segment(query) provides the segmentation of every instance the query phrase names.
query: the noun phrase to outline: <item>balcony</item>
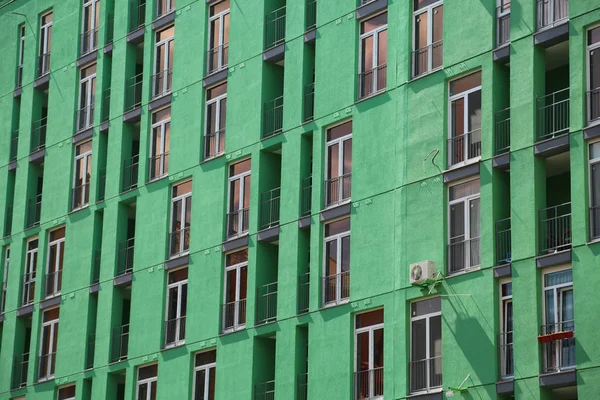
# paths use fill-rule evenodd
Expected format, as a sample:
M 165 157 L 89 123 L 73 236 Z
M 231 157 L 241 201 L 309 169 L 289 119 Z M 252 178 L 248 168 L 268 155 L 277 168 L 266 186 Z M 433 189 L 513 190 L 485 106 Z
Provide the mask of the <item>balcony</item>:
M 248 232 L 249 224 L 249 208 L 245 208 L 240 210 L 228 213 L 227 218 L 227 238 L 231 238 L 235 237 L 240 236 Z
M 266 15 L 265 22 L 265 50 L 272 48 L 284 43 L 285 41 L 286 14 L 286 10 L 285 6 L 284 6 Z
M 351 173 L 348 173 L 341 176 L 332 178 L 325 181 L 325 207 L 334 206 L 350 200 L 351 196 Z
M 170 153 L 166 152 L 149 158 L 149 174 L 148 176 L 150 181 L 158 179 L 167 175 L 168 174 L 169 154 Z
M 17 77 L 16 88 L 20 88 L 22 87 L 23 79 L 23 68 L 24 68 L 23 64 L 19 64 L 17 68 Z
M 277 282 L 276 282 L 261 286 L 257 289 L 256 308 L 256 325 L 260 325 L 270 323 L 276 321 L 277 317 Z
M 539 211 L 538 218 L 539 223 L 538 227 L 539 231 L 539 256 L 570 249 L 572 240 L 571 221 L 571 203 L 565 203 L 560 205 L 546 208 Z
M 41 212 L 42 196 L 43 195 L 39 194 L 28 199 L 27 204 L 27 215 L 25 228 L 28 229 L 40 225 Z
M 86 353 L 85 365 L 85 369 L 88 370 L 93 368 L 94 362 L 95 351 L 96 335 L 94 334 L 89 334 L 88 337 Z
M 314 92 L 315 86 L 314 82 L 309 84 L 304 87 L 304 122 L 308 122 L 314 120 L 314 97 L 315 93 Z
M 246 316 L 246 299 L 242 299 L 242 300 L 230 302 L 223 305 L 223 316 L 222 314 L 223 322 L 223 332 L 241 329 L 245 328 Z
M 557 25 L 568 18 L 568 0 L 537 0 L 537 29 L 539 30 Z
M 568 133 L 570 126 L 570 112 L 569 87 L 550 94 L 537 98 L 536 102 L 537 106 L 537 140 L 538 142 L 554 138 Z
M 590 240 L 595 240 L 600 239 L 600 206 L 593 206 L 589 208 L 590 214 Z
M 13 366 L 13 370 L 12 389 L 16 389 L 23 388 L 27 386 L 27 379 L 29 359 L 29 353 L 24 353 L 19 355 L 14 358 Z
M 96 249 L 94 253 L 92 272 L 92 284 L 95 284 L 99 283 L 100 279 L 101 257 L 102 252 L 101 249 Z
M 15 130 L 11 135 L 10 147 L 9 154 L 9 162 L 14 162 L 17 160 L 18 146 L 19 131 Z
M 106 34 L 105 41 L 105 45 L 111 44 L 113 42 L 114 36 L 114 12 L 109 12 L 107 17 L 106 24 L 105 32 Z
M 459 236 L 450 240 L 451 243 L 448 246 L 448 258 L 447 262 L 448 268 L 448 274 L 451 274 L 478 267 L 481 263 L 480 237 L 473 238 L 465 240 L 463 236 Z
M 448 167 L 467 162 L 481 156 L 481 129 L 478 129 L 451 137 L 447 142 L 448 154 Z
M 152 76 L 152 88 L 153 98 L 161 97 L 170 93 L 172 86 L 172 74 L 173 68 L 169 68 L 158 73 Z
M 77 131 L 81 131 L 93 126 L 94 118 L 94 111 L 95 105 L 91 104 L 82 108 L 77 111 Z
M 185 339 L 186 317 L 185 316 L 173 319 L 165 321 L 165 348 L 178 346 L 185 343 Z
M 124 160 L 123 167 L 122 188 L 121 192 L 124 193 L 131 190 L 137 188 L 138 180 L 138 173 L 139 157 L 140 156 L 136 155 L 132 157 Z
M 207 51 L 207 71 L 206 75 L 209 75 L 227 68 L 228 64 L 228 43 L 218 46 Z
M 359 371 L 354 373 L 354 393 L 355 391 L 354 400 L 368 400 L 383 399 L 384 389 L 384 368 L 382 367 L 372 369 Z
M 504 154 L 510 150 L 510 108 L 506 108 L 495 113 L 495 143 L 494 154 L 497 155 Z
M 54 296 L 59 295 L 61 291 L 62 281 L 62 269 L 47 273 L 45 279 L 45 296 L 46 298 Z
M 316 28 L 317 11 L 317 7 L 316 0 L 310 0 L 307 2 L 306 9 L 306 15 L 305 30 L 308 31 Z
M 112 89 L 108 88 L 103 91 L 102 100 L 103 98 L 102 107 L 101 123 L 108 122 L 110 118 L 110 110 L 111 94 L 111 90 Z
M 80 43 L 81 47 L 80 52 L 80 56 L 83 56 L 96 50 L 98 45 L 98 28 L 87 31 L 81 34 L 81 41 Z
M 23 285 L 22 292 L 21 307 L 33 304 L 35 295 L 36 272 L 30 272 L 32 273 L 27 273 L 23 275 Z
M 133 110 L 140 107 L 142 102 L 142 93 L 143 73 L 141 73 L 127 80 L 126 89 L 125 108 L 125 112 Z
M 106 177 L 106 168 L 101 168 L 100 170 L 99 168 L 98 179 L 98 184 L 97 201 L 100 202 L 104 201 L 105 197 Z
M 254 386 L 254 395 L 253 400 L 275 400 L 275 380 L 259 383 Z
M 542 372 L 547 373 L 558 372 L 575 368 L 576 364 L 575 355 L 575 331 L 574 320 L 570 320 L 544 325 L 540 329 L 540 336 L 538 336 L 538 341 L 542 347 L 543 358 L 542 363 Z
M 496 251 L 496 265 L 503 265 L 511 263 L 511 218 L 496 221 L 495 227 Z
M 302 374 L 298 374 L 297 379 L 297 394 L 296 399 L 299 400 L 308 400 L 308 373 L 304 373 Z
M 501 380 L 508 379 L 512 379 L 514 372 L 513 344 L 513 332 L 506 332 L 498 334 L 499 368 L 499 377 Z
M 112 337 L 111 358 L 111 362 L 117 362 L 122 361 L 127 359 L 128 355 L 129 328 L 129 324 L 124 325 L 113 328 Z
M 38 78 L 42 77 L 46 75 L 50 72 L 49 65 L 50 67 L 50 52 L 47 53 L 45 53 L 38 56 L 38 67 L 37 71 L 38 75 L 37 74 Z
M 358 74 L 358 100 L 374 95 L 386 89 L 387 73 L 387 64 L 382 64 L 372 69 Z
M 326 304 L 338 303 L 349 299 L 350 285 L 350 271 L 345 271 L 340 273 L 326 276 L 322 278 L 323 290 L 323 303 Z
M 301 216 L 310 216 L 312 209 L 312 176 L 305 178 L 302 180 L 301 199 Z
M 265 139 L 276 135 L 282 132 L 283 118 L 283 96 L 281 96 L 269 101 L 264 104 L 264 126 L 262 138 Z
M 438 69 L 442 67 L 443 61 L 443 41 L 441 40 L 422 48 L 416 50 L 412 52 L 412 77 L 416 78 L 423 75 Z
M 280 215 L 280 189 L 279 187 L 268 191 L 261 194 L 261 201 L 260 224 L 260 230 L 267 229 L 279 225 Z
M 12 203 L 7 206 L 5 221 L 4 230 L 4 237 L 7 237 L 11 235 L 12 231 L 13 208 L 13 207 Z
M 596 123 L 600 120 L 600 88 L 597 88 L 586 92 L 586 99 L 587 121 L 588 125 Z
M 182 229 L 174 231 L 170 233 L 169 244 L 170 244 L 169 251 L 169 256 L 172 258 L 177 257 L 186 253 L 189 252 L 190 238 L 190 226 L 187 226 Z
M 300 314 L 309 313 L 310 293 L 310 273 L 307 273 L 299 275 L 298 280 L 298 298 L 297 313 Z
M 410 390 L 411 394 L 422 392 L 429 392 L 429 391 L 442 388 L 442 357 L 441 356 L 409 362 Z
M 510 42 L 510 1 L 509 3 L 505 3 L 498 7 L 496 11 L 497 19 L 496 44 L 497 47 L 500 47 Z
M 204 138 L 204 159 L 207 160 L 218 156 L 224 153 L 225 141 L 225 127 L 215 132 L 207 133 Z
M 43 354 L 38 357 L 38 381 L 44 381 L 49 380 L 54 378 L 56 356 L 56 352 L 53 353 Z
M 145 14 L 146 14 L 145 10 L 146 4 L 145 0 L 131 0 L 130 5 L 129 31 L 131 33 L 145 25 Z
M 130 238 L 118 244 L 118 256 L 117 265 L 116 276 L 124 275 L 132 272 L 133 268 L 134 254 L 134 250 L 135 238 Z
M 33 123 L 31 141 L 30 153 L 34 153 L 45 148 L 46 139 L 47 117 L 45 117 Z

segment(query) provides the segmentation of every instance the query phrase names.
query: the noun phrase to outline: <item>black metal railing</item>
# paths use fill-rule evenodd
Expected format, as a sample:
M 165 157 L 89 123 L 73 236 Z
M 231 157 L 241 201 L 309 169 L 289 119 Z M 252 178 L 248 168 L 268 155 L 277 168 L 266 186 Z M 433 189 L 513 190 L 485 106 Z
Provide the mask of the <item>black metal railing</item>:
M 277 46 L 285 41 L 286 13 L 286 7 L 284 6 L 267 14 L 265 20 L 265 49 L 268 49 Z
M 145 13 L 146 0 L 131 0 L 130 5 L 129 31 L 130 33 L 145 25 L 145 17 L 146 11 Z
M 232 237 L 243 234 L 248 232 L 249 224 L 249 208 L 244 208 L 244 209 L 228 213 L 227 218 L 227 236 Z
M 50 52 L 46 53 L 45 53 L 38 56 L 38 70 L 37 68 L 38 77 L 42 77 L 49 73 L 50 71 L 50 57 L 51 53 Z
M 94 284 L 99 283 L 100 279 L 101 257 L 102 252 L 100 248 L 95 250 L 94 255 L 93 261 L 92 278 L 92 284 Z
M 23 79 L 23 71 L 24 67 L 23 64 L 19 64 L 17 68 L 17 80 L 16 87 L 18 88 L 22 87 Z
M 77 130 L 80 131 L 84 129 L 88 128 L 92 126 L 94 121 L 94 114 L 95 104 L 91 104 L 78 110 L 77 111 Z
M 185 338 L 186 320 L 186 316 L 165 321 L 165 347 L 175 346 L 184 342 Z
M 510 3 L 505 3 L 497 7 L 497 23 L 496 40 L 497 48 L 509 42 L 510 40 Z
M 277 282 L 257 287 L 256 310 L 256 325 L 265 324 L 273 322 L 277 319 Z
M 448 167 L 481 156 L 481 129 L 477 129 L 475 130 L 451 137 L 447 140 L 448 156 Z
M 121 361 L 127 359 L 128 355 L 129 329 L 129 324 L 124 325 L 113 328 L 112 337 L 111 362 L 116 362 Z
M 228 42 L 223 44 L 215 47 L 207 51 L 207 75 L 208 75 L 221 70 L 228 66 Z
M 474 268 L 481 265 L 481 241 L 479 237 L 464 240 L 464 236 L 459 236 L 450 240 L 450 244 L 448 244 L 448 273 L 456 273 L 470 268 Z
M 10 236 L 12 232 L 12 228 L 13 210 L 13 204 L 8 204 L 6 210 L 6 214 L 4 228 L 4 237 Z
M 496 221 L 495 227 L 496 239 L 496 265 L 501 265 L 511 263 L 511 218 L 507 218 Z
M 542 340 L 541 343 L 544 354 L 542 358 L 542 372 L 546 373 L 562 371 L 561 370 L 574 368 L 576 364 L 575 345 L 575 325 L 574 320 L 567 320 L 540 326 L 541 337 L 547 336 L 548 340 Z
M 153 97 L 156 98 L 167 94 L 171 92 L 172 84 L 172 75 L 173 69 L 172 67 L 154 74 L 152 77 Z
M 60 294 L 61 290 L 62 282 L 62 269 L 47 273 L 45 277 L 45 296 L 48 297 Z
M 123 167 L 122 188 L 122 192 L 126 192 L 133 189 L 137 188 L 138 180 L 138 175 L 139 157 L 140 156 L 136 155 L 132 157 L 124 160 Z
M 539 255 L 542 255 L 564 250 L 571 248 L 572 237 L 571 224 L 571 202 L 539 210 L 538 220 L 539 222 Z
M 306 216 L 311 214 L 312 206 L 312 176 L 308 176 L 302 180 L 301 199 L 301 216 Z
M 341 176 L 329 179 L 325 181 L 325 206 L 327 207 L 333 205 L 335 205 L 350 199 L 351 197 L 351 173 L 348 173 Z
M 254 386 L 254 396 L 253 400 L 275 400 L 275 383 L 274 379 L 269 381 L 259 383 Z
M 358 73 L 358 100 L 372 95 L 381 91 L 385 90 L 387 79 L 387 64 L 382 64 L 372 69 Z
M 586 98 L 587 122 L 590 123 L 596 121 L 600 119 L 600 88 L 596 88 L 586 92 Z
M 536 101 L 537 107 L 537 140 L 540 141 L 560 136 L 569 132 L 570 124 L 570 118 L 569 114 L 570 110 L 569 87 L 544 96 L 538 97 Z
M 568 0 L 537 0 L 537 29 L 541 29 L 548 26 L 551 26 L 558 22 L 568 18 Z
M 89 334 L 88 337 L 86 353 L 85 368 L 86 370 L 91 369 L 92 369 L 94 365 L 95 347 L 96 339 L 96 335 L 94 334 Z
M 52 352 L 54 353 L 43 354 L 38 357 L 38 381 L 52 379 L 54 376 L 55 370 L 56 352 Z
M 346 271 L 341 273 L 326 276 L 322 278 L 323 282 L 323 302 L 324 304 L 341 301 L 349 298 L 350 286 L 350 271 Z
M 103 91 L 103 94 L 102 98 L 103 100 L 102 105 L 102 109 L 101 122 L 105 122 L 109 121 L 110 117 L 110 112 L 111 94 L 111 90 L 112 89 L 108 88 Z
M 22 388 L 27 386 L 27 379 L 29 360 L 29 353 L 25 353 L 15 356 L 13 364 L 13 372 L 12 389 Z
M 354 391 L 355 393 L 354 400 L 367 400 L 383 398 L 384 390 L 384 368 L 382 367 L 359 371 L 354 373 Z
M 97 201 L 99 202 L 104 201 L 105 197 L 106 179 L 106 168 L 101 168 L 100 170 L 99 168 L 98 179 L 98 186 Z
M 80 51 L 80 55 L 83 56 L 97 49 L 98 43 L 98 27 L 87 31 L 81 34 L 81 41 L 80 43 L 81 47 Z
M 11 137 L 9 155 L 9 161 L 12 162 L 17 160 L 18 146 L 19 132 L 20 131 L 16 130 L 12 132 Z
M 118 248 L 118 260 L 117 267 L 116 276 L 124 275 L 124 274 L 132 272 L 133 268 L 134 256 L 134 250 L 135 238 L 133 237 L 119 243 Z
M 126 88 L 125 109 L 126 112 L 132 110 L 141 106 L 142 98 L 142 93 L 143 73 L 141 73 L 132 77 L 127 80 Z
M 510 147 L 510 108 L 506 108 L 495 113 L 495 145 L 494 154 L 497 155 L 505 153 L 509 151 Z
M 105 27 L 105 45 L 112 43 L 114 38 L 114 12 L 109 12 L 107 18 Z
M 276 98 L 265 103 L 264 108 L 264 122 L 263 139 L 273 136 L 282 132 L 283 122 L 283 96 L 281 96 Z
M 245 325 L 246 319 L 246 298 L 238 301 L 229 302 L 223 305 L 223 331 L 225 331 L 238 328 Z
M 209 159 L 217 156 L 223 154 L 225 145 L 225 128 L 215 132 L 207 133 L 204 137 L 204 158 Z
M 314 100 L 315 92 L 314 94 L 315 86 L 314 82 L 309 84 L 304 87 L 304 122 L 312 121 L 314 118 Z
M 308 0 L 306 6 L 306 16 L 305 27 L 306 31 L 316 28 L 317 11 L 317 7 L 316 0 Z
M 307 273 L 299 275 L 298 280 L 298 295 L 297 314 L 303 314 L 309 312 L 310 296 L 310 273 Z
M 36 277 L 35 272 L 30 272 L 23 275 L 23 285 L 21 297 L 21 306 L 25 306 L 31 304 L 33 304 L 35 295 L 35 291 Z
M 441 67 L 443 63 L 443 41 L 441 40 L 419 49 L 412 52 L 412 74 L 413 78 L 420 76 Z
M 266 229 L 275 226 L 279 225 L 280 215 L 280 187 L 262 193 L 261 196 L 260 229 Z
M 590 239 L 593 240 L 600 238 L 600 206 L 591 206 L 589 210 L 590 214 Z
M 78 186 L 75 186 L 72 190 L 72 210 L 78 209 L 85 206 L 89 204 L 90 186 L 89 182 Z
M 441 356 L 415 361 L 410 361 L 409 366 L 410 392 L 413 393 L 434 389 L 442 387 L 442 357 Z
M 30 152 L 33 153 L 44 148 L 45 148 L 46 139 L 47 123 L 47 116 L 39 120 L 34 122 L 32 126 L 32 131 Z
M 498 335 L 499 367 L 499 379 L 505 379 L 513 376 L 514 370 L 513 345 L 513 331 L 509 332 L 501 333 Z
M 38 194 L 28 199 L 27 208 L 26 229 L 31 227 L 38 226 L 40 222 L 41 214 L 42 195 Z
M 168 173 L 169 153 L 165 152 L 149 158 L 149 180 L 153 180 L 164 176 Z
M 190 239 L 190 226 L 187 226 L 182 229 L 171 232 L 169 240 L 170 245 L 170 249 L 169 253 L 170 257 L 173 257 L 184 253 L 189 251 Z
M 301 373 L 303 374 L 298 374 L 297 379 L 297 393 L 296 400 L 308 400 L 308 373 Z

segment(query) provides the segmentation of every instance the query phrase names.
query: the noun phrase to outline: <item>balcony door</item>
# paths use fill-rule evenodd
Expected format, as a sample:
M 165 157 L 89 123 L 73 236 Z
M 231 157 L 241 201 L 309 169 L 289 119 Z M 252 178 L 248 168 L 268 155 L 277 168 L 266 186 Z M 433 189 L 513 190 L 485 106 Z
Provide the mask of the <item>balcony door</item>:
M 480 225 L 480 197 L 479 188 L 480 184 L 478 179 L 449 187 L 449 223 L 448 256 L 448 273 L 458 272 L 462 270 L 475 267 L 480 265 L 480 238 L 481 232 Z
M 224 304 L 223 317 L 223 331 L 239 329 L 245 327 L 246 317 L 247 281 L 248 259 L 247 249 L 226 255 L 225 282 Z
M 440 297 L 436 297 L 425 300 L 411 303 L 411 362 L 409 367 L 410 377 L 410 393 L 417 393 L 431 390 L 442 386 L 442 353 L 441 330 L 441 301 Z
M 415 77 L 441 67 L 443 58 L 443 1 L 433 0 L 414 0 L 413 29 L 414 27 L 413 44 L 413 76 Z
M 466 162 L 468 160 L 481 156 L 481 119 L 482 115 L 481 106 L 481 71 L 474 73 L 450 82 L 450 113 L 449 123 L 450 127 L 448 145 L 448 167 Z
M 166 317 L 165 346 L 168 347 L 182 344 L 185 340 L 185 334 L 187 306 L 187 301 L 188 267 L 176 271 L 172 271 L 168 275 L 167 300 L 166 309 Z
M 384 379 L 384 340 L 383 309 L 378 310 L 356 315 L 355 320 L 355 375 L 354 379 L 355 387 L 355 400 L 370 399 L 368 400 L 383 399 Z
M 325 198 L 325 207 L 334 206 L 342 202 L 350 200 L 351 194 L 352 153 L 352 152 L 352 120 L 327 130 L 326 155 Z

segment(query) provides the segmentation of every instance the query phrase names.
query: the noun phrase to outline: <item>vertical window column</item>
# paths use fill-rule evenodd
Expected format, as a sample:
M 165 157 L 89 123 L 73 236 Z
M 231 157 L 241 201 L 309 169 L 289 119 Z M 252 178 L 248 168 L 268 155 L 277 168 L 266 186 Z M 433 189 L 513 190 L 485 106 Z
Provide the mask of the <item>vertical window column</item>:
M 155 57 L 154 70 L 154 74 L 152 78 L 153 96 L 155 98 L 165 95 L 171 92 L 172 84 L 173 55 L 174 47 L 174 27 L 172 26 L 164 30 L 156 33 Z
M 149 165 L 149 180 L 153 180 L 167 175 L 169 162 L 170 138 L 171 112 L 171 108 L 168 107 L 152 114 L 152 133 L 150 146 L 151 146 Z
M 251 159 L 246 160 L 229 166 L 229 194 L 228 203 L 227 226 L 227 237 L 230 238 L 236 237 L 247 233 L 249 226 L 250 187 L 251 167 Z
M 355 400 L 383 398 L 384 390 L 384 332 L 383 309 L 378 310 L 356 315 L 355 320 L 355 368 L 354 379 L 355 393 L 354 398 Z
M 413 42 L 412 69 L 412 74 L 413 78 L 417 77 L 435 70 L 442 67 L 443 61 L 443 1 L 433 0 L 414 0 L 413 29 L 414 29 Z
M 91 140 L 75 146 L 74 179 L 72 194 L 72 209 L 75 210 L 87 206 L 89 202 L 91 169 L 92 147 L 92 142 Z
M 455 273 L 479 266 L 481 258 L 480 243 L 480 183 L 478 178 L 464 183 L 458 184 L 449 188 L 449 207 L 448 211 L 449 219 L 448 230 L 448 274 Z
M 98 31 L 100 11 L 100 0 L 83 0 L 83 16 L 81 42 L 81 56 L 85 55 L 97 49 L 98 43 Z
M 215 400 L 216 359 L 216 351 L 214 350 L 200 353 L 195 355 L 194 367 L 193 400 Z
M 448 167 L 466 163 L 469 160 L 475 159 L 481 156 L 481 118 L 482 114 L 481 105 L 481 71 L 477 72 L 455 80 L 451 81 L 449 85 L 450 103 L 448 150 Z
M 387 12 L 384 12 L 360 23 L 360 44 L 359 87 L 358 99 L 361 99 L 386 89 L 387 65 Z
M 205 118 L 206 124 L 204 146 L 204 159 L 209 159 L 217 156 L 223 154 L 225 145 L 226 110 L 227 96 L 227 84 L 226 82 L 206 90 L 206 109 Z
M 171 231 L 170 236 L 170 257 L 177 257 L 189 252 L 190 238 L 191 215 L 192 197 L 192 181 L 190 180 L 173 186 L 172 193 Z
M 41 77 L 49 73 L 50 69 L 51 40 L 52 36 L 53 12 L 51 11 L 41 16 L 40 25 L 40 38 L 38 62 L 38 77 Z
M 350 121 L 331 128 L 327 130 L 326 143 L 326 158 L 325 163 L 326 167 L 325 186 L 325 207 L 335 206 L 342 203 L 350 201 L 351 195 L 352 159 L 352 121 Z
M 186 267 L 175 271 L 169 272 L 168 277 L 166 313 L 165 330 L 165 347 L 174 347 L 185 343 L 185 335 L 187 304 L 188 267 Z
M 97 67 L 95 63 L 91 65 L 81 69 L 80 76 L 79 105 L 79 109 L 77 112 L 77 130 L 79 131 L 92 127 L 94 120 L 95 97 L 96 85 L 96 73 Z
M 507 281 L 500 284 L 500 332 L 499 337 L 500 371 L 499 375 L 500 379 L 511 379 L 513 376 L 514 367 L 513 346 L 513 317 L 512 294 L 512 281 Z
M 442 349 L 441 326 L 441 297 L 432 298 L 412 303 L 410 307 L 411 311 L 411 330 L 410 335 L 411 347 L 411 361 L 409 365 L 410 385 L 410 393 L 415 394 L 442 387 Z
M 54 378 L 56 355 L 58 339 L 59 312 L 59 308 L 55 308 L 44 312 L 43 315 L 42 329 L 40 345 L 40 351 L 38 369 L 38 381 L 46 381 Z
M 36 275 L 38 252 L 38 237 L 31 239 L 27 242 L 25 264 L 24 269 L 22 293 L 21 306 L 33 305 L 35 293 Z
M 325 225 L 324 250 L 324 263 L 323 267 L 324 271 L 323 284 L 323 302 L 325 305 L 332 304 L 337 304 L 341 302 L 348 301 L 350 292 L 350 217 Z
M 61 294 L 62 274 L 64 258 L 65 234 L 65 227 L 63 227 L 50 232 L 48 247 L 49 254 L 48 255 L 48 260 L 46 278 L 46 298 L 50 297 Z
M 224 0 L 210 5 L 209 28 L 209 49 L 207 52 L 207 65 L 206 76 L 226 68 L 228 64 L 228 52 L 230 13 L 230 0 Z
M 245 249 L 226 255 L 225 276 L 224 301 L 222 317 L 223 319 L 223 332 L 229 332 L 245 328 L 246 318 L 247 279 L 248 265 L 248 250 Z

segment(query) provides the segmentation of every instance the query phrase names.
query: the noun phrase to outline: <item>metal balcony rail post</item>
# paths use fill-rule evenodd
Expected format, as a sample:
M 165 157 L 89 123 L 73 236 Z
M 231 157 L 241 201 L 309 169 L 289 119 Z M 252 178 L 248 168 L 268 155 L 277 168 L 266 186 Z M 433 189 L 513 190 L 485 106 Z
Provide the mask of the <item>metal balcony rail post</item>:
M 218 131 L 209 133 L 206 134 L 204 140 L 204 158 L 209 159 L 217 156 L 223 154 L 225 145 L 225 128 L 223 128 Z
M 145 8 L 146 4 L 145 0 L 132 0 L 130 3 L 130 16 L 129 31 L 130 33 L 145 25 Z
M 498 335 L 499 367 L 499 375 L 500 379 L 504 379 L 512 377 L 514 372 L 513 343 L 513 331 L 509 332 L 503 332 Z
M 497 30 L 496 34 L 497 40 L 497 48 L 509 42 L 510 40 L 510 3 L 506 3 L 497 7 Z
M 110 110 L 111 94 L 111 90 L 112 89 L 108 88 L 103 91 L 102 117 L 101 115 L 101 119 L 103 123 L 109 121 L 110 117 Z
M 142 95 L 143 72 L 128 79 L 127 83 L 126 92 L 125 112 L 132 110 L 141 106 Z
M 286 12 L 286 7 L 284 6 L 267 14 L 265 20 L 265 50 L 276 46 L 284 42 L 285 40 Z
M 254 388 L 254 400 L 275 400 L 275 381 L 273 380 L 268 381 L 256 384 Z
M 26 228 L 30 228 L 39 225 L 40 222 L 41 212 L 42 194 L 37 195 L 28 199 L 27 212 Z
M 304 178 L 302 182 L 301 208 L 301 215 L 306 216 L 311 214 L 312 206 L 312 176 L 307 176 L 309 177 Z
M 82 108 L 77 111 L 77 130 L 80 131 L 87 128 L 91 127 L 93 125 L 95 104 L 91 104 Z
M 569 249 L 571 246 L 572 237 L 571 226 L 571 202 L 539 210 L 539 236 L 540 240 L 539 249 L 539 255 L 542 255 Z
M 45 296 L 48 297 L 53 296 L 61 292 L 62 280 L 62 269 L 56 271 L 50 272 L 46 274 L 45 283 L 46 281 L 45 290 Z
M 4 230 L 4 237 L 10 236 L 12 231 L 13 208 L 13 207 L 12 203 L 7 206 L 7 208 L 5 221 Z
M 92 284 L 94 284 L 99 283 L 100 279 L 101 257 L 101 249 L 96 249 L 94 255 L 93 263 L 92 280 Z
M 105 41 L 105 45 L 109 44 L 113 42 L 114 34 L 114 12 L 110 12 L 107 17 L 106 24 L 106 28 L 105 32 L 106 34 Z
M 308 373 L 301 373 L 303 374 L 298 374 L 297 379 L 297 395 L 296 399 L 299 400 L 308 400 Z
M 298 280 L 298 305 L 297 314 L 303 314 L 309 312 L 310 292 L 310 273 L 307 273 L 299 275 Z
M 159 72 L 152 76 L 153 92 L 153 97 L 156 98 L 167 94 L 171 92 L 172 84 L 172 73 L 173 69 L 172 67 Z
M 133 237 L 119 243 L 118 261 L 117 270 L 117 276 L 132 272 L 133 268 L 134 254 L 134 250 L 135 238 Z
M 11 137 L 10 148 L 9 157 L 9 161 L 12 162 L 17 160 L 18 146 L 19 131 L 15 130 L 12 134 Z
M 587 118 L 587 122 L 590 123 L 596 121 L 600 119 L 600 88 L 596 88 L 586 92 L 586 102 Z
M 208 75 L 221 70 L 228 66 L 228 42 L 223 44 L 215 47 L 207 51 L 207 75 Z
M 246 299 L 242 299 L 242 300 L 225 303 L 223 306 L 223 331 L 231 330 L 232 329 L 236 329 L 244 325 L 246 320 Z
M 98 202 L 104 201 L 105 197 L 106 176 L 106 168 L 102 168 L 100 169 L 99 170 L 98 177 L 99 181 L 98 186 L 98 192 L 97 196 L 98 198 Z
M 481 156 L 481 129 L 476 129 L 476 130 L 452 137 L 448 139 L 448 157 L 449 167 L 456 164 Z
M 50 52 L 46 53 L 45 53 L 38 56 L 38 78 L 42 77 L 49 73 L 50 71 L 49 67 L 50 63 Z
M 500 265 L 507 264 L 511 263 L 511 218 L 506 219 L 498 220 L 495 225 L 496 237 L 496 265 Z
M 129 324 L 125 324 L 127 325 L 118 326 L 113 329 L 112 345 L 111 358 L 111 362 L 116 362 L 127 359 L 128 355 Z
M 13 371 L 13 377 L 12 388 L 15 389 L 22 388 L 27 386 L 27 379 L 29 359 L 29 353 L 24 353 L 19 355 L 14 358 Z
M 453 273 L 479 266 L 481 262 L 480 237 L 473 238 L 465 240 L 463 235 L 450 239 L 450 243 L 448 246 L 448 273 Z
M 429 390 L 442 387 L 442 357 L 436 357 L 414 361 L 409 362 L 410 387 L 410 392 L 413 393 L 424 391 L 429 391 Z
M 169 347 L 177 345 L 183 343 L 185 339 L 185 328 L 186 316 L 165 321 L 165 347 Z
M 342 301 L 349 298 L 350 284 L 350 271 L 346 271 L 339 273 L 326 276 L 322 278 L 323 284 L 323 300 L 324 304 Z
M 168 170 L 169 156 L 169 152 L 165 152 L 149 158 L 149 180 L 153 180 L 162 177 L 166 175 Z
M 539 341 L 542 346 L 544 355 L 542 358 L 542 372 L 556 372 L 575 367 L 576 363 L 575 356 L 575 327 L 574 320 L 562 321 L 554 323 L 542 325 L 540 331 L 542 337 L 546 336 L 548 340 Z
M 31 148 L 30 152 L 32 153 L 45 148 L 46 139 L 47 117 L 44 117 L 39 120 L 34 122 L 33 125 L 31 141 Z
M 329 179 L 325 181 L 325 207 L 338 204 L 347 200 L 351 198 L 351 173 L 348 173 L 341 176 Z
M 264 122 L 263 139 L 273 136 L 282 132 L 283 120 L 283 96 L 281 96 L 276 98 L 265 103 L 264 108 Z
M 248 232 L 249 220 L 249 208 L 244 208 L 244 209 L 228 213 L 227 217 L 228 225 L 228 238 L 234 237 Z
M 265 324 L 276 321 L 277 315 L 277 281 L 269 284 L 264 285 L 257 288 L 256 309 L 257 313 L 256 320 L 256 325 Z
M 359 371 L 354 373 L 354 378 L 355 394 L 354 399 L 357 400 L 377 399 L 383 397 L 384 381 L 384 368 L 382 367 L 372 369 Z
M 544 96 L 538 97 L 536 101 L 537 105 L 537 140 L 540 141 L 560 136 L 569 132 L 570 124 L 570 101 L 569 96 L 570 92 L 569 87 Z
M 422 48 L 416 50 L 412 52 L 412 72 L 413 78 L 423 75 L 442 66 L 443 58 L 443 41 L 441 40 Z
M 558 22 L 564 19 L 568 18 L 568 0 L 537 0 L 537 30 L 554 25 Z
M 23 77 L 23 68 L 24 68 L 23 64 L 19 64 L 17 70 L 17 83 L 16 87 L 18 88 L 22 87 Z
M 314 94 L 315 86 L 314 82 L 309 84 L 304 87 L 304 122 L 312 121 L 314 118 Z
M 306 9 L 306 26 L 305 28 L 307 31 L 311 29 L 316 28 L 317 10 L 317 7 L 316 0 L 310 0 L 307 2 Z
M 136 188 L 138 183 L 138 173 L 139 157 L 140 156 L 136 155 L 124 161 L 123 170 L 123 179 L 122 192 L 126 192 Z
M 379 92 L 386 88 L 387 74 L 387 64 L 382 64 L 374 68 L 360 73 L 359 73 L 358 77 L 359 89 L 359 99 L 364 98 Z
M 36 278 L 34 272 L 24 274 L 23 279 L 23 289 L 22 293 L 21 306 L 25 306 L 33 303 L 34 299 L 35 291 L 35 284 Z
M 88 369 L 92 369 L 94 364 L 94 363 L 96 336 L 95 334 L 89 334 L 88 337 L 87 345 L 86 360 L 85 368 Z
M 590 210 L 590 239 L 596 239 L 600 238 L 600 206 L 591 206 L 589 212 Z
M 495 147 L 494 154 L 497 155 L 505 153 L 509 151 L 510 147 L 510 108 L 506 108 L 495 113 Z
M 54 353 L 43 354 L 39 356 L 38 361 L 39 361 L 38 368 L 38 380 L 45 380 L 52 379 L 54 375 L 55 370 L 56 352 L 52 352 Z
M 97 49 L 98 39 L 98 29 L 96 28 L 87 31 L 81 34 L 81 44 L 80 55 L 82 56 L 87 54 Z
M 261 218 L 260 229 L 266 229 L 275 226 L 279 225 L 280 215 L 280 187 L 273 189 L 268 191 L 261 194 Z
M 170 233 L 170 253 L 169 253 L 171 257 L 177 256 L 186 252 L 189 251 L 190 237 L 190 226 L 187 226 L 182 229 L 177 230 Z

